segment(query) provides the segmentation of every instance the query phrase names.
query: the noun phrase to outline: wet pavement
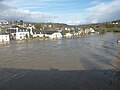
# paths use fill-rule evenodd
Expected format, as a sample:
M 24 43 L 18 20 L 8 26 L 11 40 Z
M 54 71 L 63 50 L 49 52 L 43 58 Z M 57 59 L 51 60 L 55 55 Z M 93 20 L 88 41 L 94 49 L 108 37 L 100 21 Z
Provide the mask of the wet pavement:
M 119 90 L 120 88 L 120 76 L 119 72 L 120 66 L 120 44 L 117 43 L 118 35 L 120 34 L 116 33 L 105 33 L 107 34 L 99 35 L 94 35 L 84 36 L 77 38 L 70 39 L 52 40 L 43 40 L 19 41 L 13 41 L 9 44 L 4 45 L 0 45 L 0 90 Z

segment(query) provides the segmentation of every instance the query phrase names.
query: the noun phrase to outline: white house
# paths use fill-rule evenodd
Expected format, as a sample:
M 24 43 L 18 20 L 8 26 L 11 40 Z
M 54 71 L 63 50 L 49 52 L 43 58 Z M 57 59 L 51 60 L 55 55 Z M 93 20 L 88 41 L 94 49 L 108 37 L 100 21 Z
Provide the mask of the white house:
M 33 38 L 39 37 L 43 37 L 44 36 L 43 31 L 40 27 L 40 30 L 36 30 L 35 26 L 34 25 L 30 25 L 30 26 L 26 28 L 29 30 L 30 34 Z
M 2 25 L 1 21 L 0 24 L 1 25 Z
M 68 32 L 69 33 L 67 33 L 63 36 L 68 37 L 72 37 L 74 35 L 72 34 Z
M 90 29 L 85 29 L 85 32 L 86 34 L 91 33 L 95 33 L 95 30 L 92 28 L 88 28 Z
M 33 38 L 38 37 L 44 37 L 44 34 L 42 30 L 38 30 L 34 29 L 32 31 L 33 35 L 32 33 Z
M 55 39 L 55 38 L 59 39 L 62 38 L 62 34 L 58 31 L 47 31 L 46 30 L 45 37 L 51 38 L 49 39 Z
M 90 29 L 85 29 L 85 34 L 88 34 L 90 31 Z
M 30 25 L 30 26 L 26 28 L 29 30 L 30 34 L 33 38 L 39 37 L 43 37 L 44 36 L 43 31 L 44 30 L 39 29 L 41 30 L 35 30 L 37 29 L 33 26 L 35 25 Z
M 93 33 L 95 33 L 95 30 L 92 28 L 90 28 L 90 32 Z
M 7 30 L 12 37 L 13 39 L 17 40 L 21 40 L 26 39 L 30 37 L 30 34 L 29 29 L 23 27 L 19 27 L 18 26 L 11 28 L 8 30 Z
M 16 40 L 21 40 L 29 38 L 30 36 L 29 32 L 27 28 L 18 28 L 16 31 Z
M 44 37 L 44 33 L 43 35 L 42 33 L 36 34 L 37 33 L 33 34 L 33 38 L 40 37 Z
M 1 43 L 5 42 L 9 42 L 10 40 L 10 38 L 8 34 L 0 34 L 0 42 L 3 42 Z
M 4 34 L 6 33 L 2 30 L 1 29 L 0 27 L 0 43 L 3 42 L 1 43 L 5 42 L 9 42 L 10 40 L 9 34 Z

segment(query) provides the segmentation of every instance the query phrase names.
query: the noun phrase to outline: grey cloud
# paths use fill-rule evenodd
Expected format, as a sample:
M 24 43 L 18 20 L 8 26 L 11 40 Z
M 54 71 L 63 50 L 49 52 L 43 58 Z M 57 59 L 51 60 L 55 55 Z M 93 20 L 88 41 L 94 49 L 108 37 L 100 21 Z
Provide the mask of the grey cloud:
M 120 4 L 119 6 L 120 0 L 115 0 L 110 3 L 103 3 L 97 4 L 97 5 L 87 9 L 87 10 L 90 15 L 90 16 L 85 19 L 89 22 L 87 23 L 92 22 L 103 22 L 115 20 L 120 19 Z
M 0 20 L 5 20 L 9 21 L 14 20 L 21 20 L 22 19 L 24 21 L 28 21 L 39 22 L 43 22 L 52 21 L 53 18 L 58 18 L 56 17 L 55 16 L 44 13 L 38 12 L 33 12 L 29 10 L 23 9 L 19 9 L 21 8 L 15 7 L 17 6 L 12 3 L 8 3 L 4 1 L 3 1 L 1 2 L 0 3 L 0 13 L 1 11 L 0 16 Z
M 15 5 L 6 3 L 7 2 L 0 2 L 0 11 L 2 11 L 12 9 L 16 9 Z

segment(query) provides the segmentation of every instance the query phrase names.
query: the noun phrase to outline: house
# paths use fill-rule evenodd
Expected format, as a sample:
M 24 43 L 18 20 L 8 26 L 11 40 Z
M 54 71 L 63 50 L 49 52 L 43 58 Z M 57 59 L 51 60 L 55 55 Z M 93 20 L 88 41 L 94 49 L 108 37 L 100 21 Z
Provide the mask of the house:
M 1 43 L 5 42 L 9 42 L 10 40 L 9 35 L 7 34 L 0 34 L 0 42 L 3 42 Z
M 79 31 L 80 35 L 85 35 L 85 31 L 86 30 L 82 29 Z
M 72 37 L 74 35 L 72 34 L 68 32 L 68 33 L 65 34 L 64 37 Z
M 2 22 L 0 22 L 0 27 L 2 24 Z
M 9 42 L 10 40 L 9 34 L 6 34 L 3 30 L 2 31 L 0 27 L 0 43 Z
M 86 34 L 90 33 L 90 29 L 85 29 L 85 34 Z
M 73 34 L 74 36 L 78 36 L 79 35 L 78 31 L 74 31 Z
M 21 40 L 26 39 L 30 37 L 29 30 L 26 28 L 21 27 L 17 29 L 16 32 L 16 40 Z
M 44 32 L 40 27 L 40 30 L 37 30 L 34 25 L 31 25 L 31 24 L 26 28 L 29 30 L 30 36 L 34 37 L 32 38 L 40 37 L 44 37 Z
M 90 28 L 90 32 L 93 33 L 95 33 L 95 30 L 92 28 Z
M 44 37 L 44 32 L 41 30 L 32 29 L 33 36 L 32 34 L 32 36 L 33 38 L 38 37 Z
M 26 39 L 30 37 L 30 33 L 29 29 L 28 29 L 25 27 L 14 26 L 14 27 L 8 29 L 7 31 L 10 35 L 10 38 L 17 40 L 22 40 Z
M 82 35 L 83 33 L 82 29 L 81 31 L 80 29 L 78 32 L 78 35 Z
M 45 33 L 45 37 L 47 37 L 51 39 L 55 39 L 55 38 L 59 39 L 62 38 L 62 34 L 58 31 L 46 31 Z
M 91 33 L 95 33 L 95 30 L 92 28 L 88 28 L 90 29 L 85 29 L 85 33 L 87 34 Z

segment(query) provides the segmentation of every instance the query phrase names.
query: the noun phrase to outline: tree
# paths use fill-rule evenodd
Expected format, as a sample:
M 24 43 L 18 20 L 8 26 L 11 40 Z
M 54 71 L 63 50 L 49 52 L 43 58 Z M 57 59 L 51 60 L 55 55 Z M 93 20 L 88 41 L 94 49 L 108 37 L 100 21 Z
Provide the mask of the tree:
M 20 25 L 23 25 L 23 20 L 20 20 Z
M 35 24 L 35 28 L 38 30 L 41 30 L 39 29 L 43 27 L 39 24 Z
M 23 20 L 21 20 L 19 21 L 23 23 Z

